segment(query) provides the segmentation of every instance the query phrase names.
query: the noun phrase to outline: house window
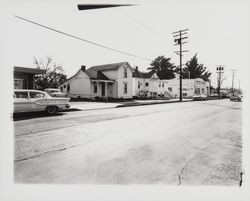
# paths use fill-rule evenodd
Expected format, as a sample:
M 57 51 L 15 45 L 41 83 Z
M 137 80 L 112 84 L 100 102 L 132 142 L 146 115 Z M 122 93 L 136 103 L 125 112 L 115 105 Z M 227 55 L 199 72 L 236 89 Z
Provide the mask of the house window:
M 181 94 L 185 97 L 187 97 L 187 93 L 183 93 Z
M 23 87 L 23 79 L 14 79 L 14 89 L 22 89 Z
M 149 83 L 147 82 L 146 81 L 145 86 L 149 86 Z
M 127 78 L 127 68 L 124 68 L 124 78 Z
M 70 90 L 70 85 L 68 83 L 67 88 L 67 92 L 71 91 Z
M 97 93 L 97 82 L 94 82 L 94 93 Z
M 140 85 L 141 85 L 140 81 L 138 81 L 138 89 L 140 89 Z
M 204 88 L 202 88 L 202 92 L 204 95 Z
M 164 87 L 164 83 L 162 83 L 162 87 Z
M 161 83 L 159 83 L 159 87 L 161 87 Z
M 63 91 L 63 87 L 60 87 L 60 91 L 62 92 Z
M 66 88 L 66 85 L 64 85 L 64 88 Z
M 183 88 L 183 91 L 187 91 L 187 88 Z
M 127 83 L 124 83 L 124 94 L 127 94 Z
M 172 92 L 172 87 L 168 87 L 168 91 Z
M 200 88 L 195 88 L 195 94 L 200 94 Z

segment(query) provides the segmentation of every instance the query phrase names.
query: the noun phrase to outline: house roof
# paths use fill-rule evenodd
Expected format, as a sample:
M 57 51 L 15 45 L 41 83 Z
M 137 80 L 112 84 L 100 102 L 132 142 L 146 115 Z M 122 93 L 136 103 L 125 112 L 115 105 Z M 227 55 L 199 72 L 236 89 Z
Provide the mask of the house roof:
M 32 68 L 22 67 L 14 66 L 14 72 L 28 73 L 31 74 L 44 74 L 45 72 L 45 70 L 40 69 L 36 68 Z
M 89 68 L 86 70 L 79 69 L 76 74 L 75 74 L 69 78 L 64 82 L 66 82 L 70 80 L 74 77 L 81 71 L 85 72 L 91 79 L 104 80 L 111 80 L 100 71 L 103 71 L 117 69 L 121 66 L 125 64 L 127 64 L 133 71 L 133 69 L 129 64 L 128 62 L 121 62 L 119 63 L 114 63 L 101 65 L 93 66 Z
M 152 72 L 147 72 L 147 73 L 139 71 L 139 70 L 134 69 L 133 73 L 133 77 L 140 78 L 151 78 L 153 76 L 154 72 L 150 71 Z
M 122 62 L 118 63 L 115 63 L 100 65 L 90 67 L 88 70 L 91 69 L 98 71 L 102 71 L 109 70 L 117 69 L 124 64 L 126 64 L 132 69 L 128 62 Z
M 66 82 L 72 79 L 73 78 L 81 71 L 85 72 L 91 79 L 107 80 L 111 80 L 107 77 L 101 72 L 90 68 L 86 70 L 82 70 L 81 67 L 76 73 L 65 81 Z
M 106 76 L 102 73 L 102 72 L 94 70 L 95 69 L 88 69 L 84 71 L 91 79 L 106 80 L 111 80 Z

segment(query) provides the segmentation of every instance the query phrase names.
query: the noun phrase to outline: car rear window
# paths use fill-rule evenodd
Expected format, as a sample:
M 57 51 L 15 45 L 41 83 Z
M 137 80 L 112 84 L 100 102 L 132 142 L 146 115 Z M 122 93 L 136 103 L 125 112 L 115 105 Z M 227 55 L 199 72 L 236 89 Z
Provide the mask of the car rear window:
M 14 92 L 16 98 L 28 98 L 28 92 Z

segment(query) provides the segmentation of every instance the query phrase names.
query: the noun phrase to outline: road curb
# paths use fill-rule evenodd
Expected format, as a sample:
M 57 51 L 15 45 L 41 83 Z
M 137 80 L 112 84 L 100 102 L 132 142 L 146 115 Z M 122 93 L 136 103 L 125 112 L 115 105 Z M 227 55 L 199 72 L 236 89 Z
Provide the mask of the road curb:
M 117 106 L 113 107 L 107 107 L 99 108 L 85 109 L 73 108 L 69 108 L 61 111 L 65 111 L 64 112 L 66 111 L 67 112 L 82 111 L 90 111 L 95 110 L 110 109 L 118 107 Z
M 116 108 L 124 107 L 128 107 L 141 106 L 150 105 L 163 104 L 178 103 L 190 102 L 194 100 L 189 100 L 180 102 L 179 100 L 177 101 L 172 101 L 160 102 L 144 103 L 130 103 L 116 106 Z
M 122 104 L 112 107 L 106 107 L 98 108 L 84 109 L 80 109 L 76 107 L 69 108 L 62 111 L 72 112 L 77 111 L 88 111 L 95 110 L 108 109 L 124 107 L 128 107 L 141 106 L 150 105 L 163 104 L 176 103 L 180 103 L 193 101 L 194 100 L 190 100 L 179 102 L 181 101 L 177 100 L 175 101 L 171 101 L 159 102 L 143 103 L 134 102 L 130 103 L 126 103 Z

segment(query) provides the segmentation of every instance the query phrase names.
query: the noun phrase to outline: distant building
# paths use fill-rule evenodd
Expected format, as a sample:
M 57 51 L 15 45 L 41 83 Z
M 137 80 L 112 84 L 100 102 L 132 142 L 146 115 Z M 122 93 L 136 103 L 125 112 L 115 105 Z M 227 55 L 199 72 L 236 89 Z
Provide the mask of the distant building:
M 128 62 L 123 62 L 119 63 L 115 63 L 95 66 L 93 66 L 87 69 L 84 65 L 79 69 L 75 75 L 66 80 L 66 82 L 59 86 L 60 90 L 65 93 L 67 93 L 68 97 L 77 98 L 82 98 L 93 99 L 98 97 L 103 98 L 111 98 L 132 99 L 132 73 L 133 69 Z
M 221 88 L 220 91 L 220 93 L 229 94 L 232 90 L 233 89 L 225 88 Z
M 45 70 L 44 70 L 33 68 L 20 67 L 14 66 L 14 70 L 13 74 L 14 78 L 14 89 L 35 89 L 35 75 L 38 74 L 44 74 L 45 72 Z
M 165 88 L 167 81 L 163 80 L 160 80 L 156 73 L 150 72 L 146 73 L 138 71 L 138 67 L 136 67 L 133 72 L 132 85 L 132 95 L 135 97 L 155 98 L 158 97 L 172 97 L 171 93 Z
M 185 98 L 185 97 L 190 98 L 194 96 L 194 94 L 203 94 L 209 96 L 210 94 L 210 86 L 209 82 L 207 82 L 200 78 L 195 78 L 197 79 L 182 79 L 182 97 Z M 178 79 L 172 79 L 170 80 L 164 80 L 167 82 L 166 85 L 166 89 L 173 93 L 176 98 L 179 97 L 180 93 L 179 91 L 180 89 L 180 80 Z

